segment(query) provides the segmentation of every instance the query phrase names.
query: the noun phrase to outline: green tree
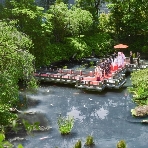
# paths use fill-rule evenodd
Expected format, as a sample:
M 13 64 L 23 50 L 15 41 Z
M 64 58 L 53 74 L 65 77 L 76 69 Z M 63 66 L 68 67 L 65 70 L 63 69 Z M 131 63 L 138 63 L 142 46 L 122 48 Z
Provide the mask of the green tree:
M 102 3 L 106 2 L 103 0 L 76 0 L 76 6 L 81 8 L 81 9 L 89 11 L 92 15 L 93 17 L 93 26 L 92 30 L 95 31 L 96 31 L 98 23 L 99 12 L 101 4 Z
M 47 13 L 52 14 L 52 24 L 54 27 L 53 32 L 54 38 L 54 42 L 64 42 L 65 37 L 75 35 L 80 35 L 89 30 L 92 24 L 92 14 L 87 11 L 80 8 L 73 7 L 69 8 L 68 9 L 68 5 L 62 2 L 60 3 L 55 3 L 55 5 L 52 5 Z
M 16 28 L 12 26 L 14 26 L 15 22 L 6 23 L 1 21 L 0 22 L 0 73 L 0 120 L 0 126 L 4 126 L 11 123 L 11 122 L 18 117 L 15 114 L 10 112 L 10 108 L 14 108 L 17 107 L 19 100 L 19 93 L 18 88 L 19 90 L 18 81 L 22 79 L 27 84 L 29 88 L 34 87 L 36 87 L 36 82 L 33 75 L 34 71 L 34 66 L 33 61 L 35 60 L 33 55 L 31 55 L 28 51 L 28 49 L 32 47 L 32 43 L 30 39 L 25 34 L 18 32 Z
M 48 61 L 47 48 L 50 43 L 50 36 L 52 29 L 52 27 L 50 21 L 51 15 L 42 12 L 44 11 L 43 7 L 39 7 L 35 4 L 34 0 L 12 0 L 8 2 L 7 3 L 5 10 L 6 14 L 7 14 L 7 18 L 9 18 L 13 20 L 17 20 L 16 26 L 18 30 L 28 35 L 32 40 L 34 47 L 33 45 L 31 49 L 30 47 L 30 51 L 36 58 L 36 65 L 43 65 L 47 63 Z
M 69 11 L 69 29 L 74 36 L 77 35 L 85 35 L 85 33 L 89 31 L 91 28 L 93 23 L 93 19 L 92 15 L 89 11 L 85 10 L 83 10 L 80 8 L 78 8 L 74 6 L 75 7 L 72 7 Z
M 148 18 L 146 14 L 148 13 L 148 4 L 146 0 L 137 0 L 139 1 L 133 0 L 126 0 L 122 1 L 114 0 L 107 0 L 110 2 L 109 7 L 111 15 L 110 14 L 110 19 L 109 19 L 112 25 L 115 29 L 115 31 L 114 38 L 116 42 L 123 42 L 129 44 L 129 48 L 132 50 L 143 51 L 141 50 L 146 51 L 146 49 L 148 45 L 147 41 L 148 37 L 147 28 Z
M 54 42 L 63 42 L 65 36 L 66 36 L 68 24 L 69 24 L 68 15 L 68 5 L 63 3 L 63 2 L 59 3 L 56 3 L 50 7 L 49 11 L 47 12 L 50 14 L 52 14 L 52 18 L 51 21 L 53 26 L 53 30 Z

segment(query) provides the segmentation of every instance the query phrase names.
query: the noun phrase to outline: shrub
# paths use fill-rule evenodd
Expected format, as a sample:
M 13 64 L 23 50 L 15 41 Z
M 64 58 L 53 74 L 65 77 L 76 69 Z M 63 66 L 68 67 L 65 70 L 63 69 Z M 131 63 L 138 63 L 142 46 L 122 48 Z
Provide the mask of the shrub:
M 132 87 L 130 87 L 128 88 L 129 92 L 130 92 L 134 94 L 133 99 L 134 102 L 138 105 L 148 105 L 148 69 L 144 69 L 144 70 L 137 71 L 132 73 L 131 75 Z
M 87 136 L 85 145 L 88 146 L 94 145 L 93 137 L 91 136 Z
M 74 123 L 74 117 L 68 117 L 70 116 L 66 117 L 59 116 L 58 119 L 57 123 L 59 127 L 59 130 L 61 134 L 69 134 L 71 131 L 73 127 Z
M 123 140 L 119 140 L 121 141 L 118 141 L 116 148 L 126 148 L 126 142 Z
M 78 140 L 74 147 L 75 148 L 81 148 L 82 146 L 81 142 L 82 141 Z

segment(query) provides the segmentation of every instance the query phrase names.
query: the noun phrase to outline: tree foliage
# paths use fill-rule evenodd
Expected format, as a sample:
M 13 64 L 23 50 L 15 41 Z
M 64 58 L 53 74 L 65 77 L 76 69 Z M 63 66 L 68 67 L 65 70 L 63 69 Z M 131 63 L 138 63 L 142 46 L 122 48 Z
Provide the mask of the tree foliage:
M 114 38 L 118 43 L 121 42 L 131 45 L 129 46 L 130 50 L 141 51 L 145 51 L 146 53 L 146 49 L 148 46 L 148 41 L 147 43 L 148 34 L 147 30 L 148 18 L 146 14 L 148 13 L 148 4 L 147 0 L 137 0 L 139 1 L 133 0 L 126 0 L 122 1 L 116 0 L 107 0 L 111 3 L 107 6 L 109 6 L 110 12 L 110 17 L 109 19 L 110 21 L 109 25 L 113 24 L 112 25 L 113 27 L 115 32 L 114 34 Z
M 33 64 L 34 58 L 28 51 L 28 49 L 32 47 L 32 43 L 30 39 L 24 34 L 17 31 L 17 30 L 14 26 L 14 22 L 8 23 L 7 23 L 0 21 L 0 71 L 0 120 L 1 118 L 0 123 L 1 125 L 5 125 L 12 122 L 16 117 L 17 116 L 12 113 L 10 113 L 9 109 L 15 107 L 17 107 L 19 99 L 18 84 L 19 80 L 21 79 L 25 80 L 28 85 L 28 87 L 31 87 L 36 86 L 36 82 L 33 76 L 34 69 L 34 65 Z
M 69 9 L 67 4 L 65 4 L 61 2 L 62 3 L 55 3 L 55 5 L 52 5 L 47 13 L 52 14 L 52 24 L 54 27 L 53 32 L 54 38 L 54 42 L 64 42 L 65 37 L 70 36 L 74 36 L 82 34 L 90 29 L 90 28 L 92 24 L 92 16 L 88 11 L 84 10 L 83 10 L 79 8 L 74 7 L 74 6 Z
M 34 0 L 11 0 L 11 1 L 7 3 L 6 8 L 5 10 L 9 19 L 17 20 L 16 26 L 18 30 L 26 34 L 30 37 L 32 41 L 34 46 L 33 45 L 30 49 L 30 51 L 36 58 L 36 65 L 42 65 L 42 64 L 47 62 L 46 59 L 46 52 L 47 47 L 50 43 L 50 39 L 49 37 L 52 30 L 51 22 L 50 21 L 51 15 L 47 14 L 48 13 L 43 13 L 44 9 L 43 7 L 39 7 L 35 4 Z M 40 60 L 40 64 L 39 62 Z

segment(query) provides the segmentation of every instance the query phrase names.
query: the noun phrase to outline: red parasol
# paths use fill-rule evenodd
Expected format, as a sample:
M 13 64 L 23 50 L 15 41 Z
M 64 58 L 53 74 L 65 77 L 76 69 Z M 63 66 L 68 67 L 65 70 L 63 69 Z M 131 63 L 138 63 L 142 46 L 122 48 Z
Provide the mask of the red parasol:
M 115 45 L 114 48 L 117 49 L 123 49 L 128 48 L 128 46 L 124 44 L 117 44 L 119 45 Z

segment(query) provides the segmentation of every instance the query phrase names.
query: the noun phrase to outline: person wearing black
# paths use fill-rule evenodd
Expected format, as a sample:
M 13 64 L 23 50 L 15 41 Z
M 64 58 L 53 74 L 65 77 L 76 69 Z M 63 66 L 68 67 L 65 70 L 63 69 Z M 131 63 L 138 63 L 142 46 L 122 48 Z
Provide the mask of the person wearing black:
M 117 53 L 115 51 L 112 55 L 112 58 L 114 62 L 115 57 L 116 59 Z
M 140 65 L 140 54 L 141 53 L 137 52 L 137 60 L 138 68 Z
M 100 65 L 100 66 L 102 70 L 102 77 L 105 77 L 105 66 L 104 59 L 103 59 Z
M 109 72 L 109 63 L 107 59 L 105 61 L 105 75 L 108 76 Z
M 112 63 L 112 59 L 111 55 L 108 59 L 109 65 L 109 75 L 111 72 L 111 67 Z
M 130 53 L 130 64 L 133 64 L 133 54 L 131 50 Z

